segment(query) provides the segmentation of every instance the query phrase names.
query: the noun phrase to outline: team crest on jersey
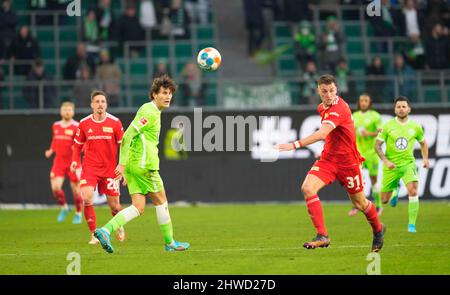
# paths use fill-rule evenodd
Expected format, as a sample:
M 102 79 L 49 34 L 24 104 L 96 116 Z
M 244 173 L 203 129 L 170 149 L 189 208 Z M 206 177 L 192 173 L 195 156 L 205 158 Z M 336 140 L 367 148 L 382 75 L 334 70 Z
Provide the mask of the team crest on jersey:
M 142 117 L 139 121 L 140 124 L 144 126 L 146 125 L 148 121 L 147 120 L 145 117 Z
M 325 113 L 324 118 L 325 119 L 330 115 L 327 113 Z
M 113 128 L 111 127 L 103 127 L 103 132 L 112 133 L 113 133 Z
M 73 134 L 73 130 L 71 129 L 66 129 L 65 132 L 66 135 L 68 135 L 72 136 Z
M 318 171 L 319 171 L 319 167 L 318 166 L 314 166 L 309 170 Z
M 87 181 L 85 179 L 81 179 L 80 181 L 80 185 L 87 184 Z

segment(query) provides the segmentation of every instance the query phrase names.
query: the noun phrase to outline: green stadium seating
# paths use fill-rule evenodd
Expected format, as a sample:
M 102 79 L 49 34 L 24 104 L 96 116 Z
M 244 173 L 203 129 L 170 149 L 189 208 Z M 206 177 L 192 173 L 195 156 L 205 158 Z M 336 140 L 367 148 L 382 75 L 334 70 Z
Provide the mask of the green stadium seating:
M 423 92 L 423 97 L 425 102 L 435 102 L 437 103 L 442 102 L 442 97 L 441 90 L 439 86 L 423 86 L 422 90 Z

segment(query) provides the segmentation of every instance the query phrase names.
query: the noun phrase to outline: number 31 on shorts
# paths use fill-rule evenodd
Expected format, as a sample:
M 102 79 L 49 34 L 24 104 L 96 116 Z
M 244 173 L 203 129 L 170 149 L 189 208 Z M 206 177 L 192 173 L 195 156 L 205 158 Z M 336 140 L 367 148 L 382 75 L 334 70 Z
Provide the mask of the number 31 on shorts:
M 359 190 L 361 186 L 361 182 L 360 175 L 357 175 L 353 177 L 346 177 L 347 183 L 347 188 L 351 189 L 355 187 L 355 183 L 356 185 L 356 189 Z
M 118 191 L 120 187 L 120 183 L 118 179 L 117 180 L 113 178 L 107 178 L 107 189 L 109 190 Z

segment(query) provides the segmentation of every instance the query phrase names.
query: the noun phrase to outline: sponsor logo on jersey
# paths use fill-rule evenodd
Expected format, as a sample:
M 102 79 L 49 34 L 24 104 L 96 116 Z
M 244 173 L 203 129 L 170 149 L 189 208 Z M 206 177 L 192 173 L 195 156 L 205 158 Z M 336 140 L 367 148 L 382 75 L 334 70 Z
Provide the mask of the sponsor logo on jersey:
M 148 120 L 144 117 L 142 117 L 139 121 L 140 124 L 144 126 L 147 124 Z
M 66 129 L 65 132 L 66 135 L 73 135 L 73 130 L 71 129 Z
M 314 166 L 309 170 L 318 171 L 319 171 L 319 167 L 318 166 Z
M 103 127 L 103 131 L 109 133 L 113 133 L 113 128 L 111 127 Z
M 112 136 L 106 135 L 102 135 L 104 136 L 90 136 L 86 139 L 91 140 L 100 140 L 104 139 L 108 140 L 112 139 Z
M 331 112 L 328 114 L 338 117 L 340 116 L 339 113 L 335 112 Z
M 80 185 L 87 184 L 87 181 L 85 179 L 81 179 L 80 181 Z
M 89 128 L 88 133 L 92 133 L 93 131 L 94 130 L 90 129 Z

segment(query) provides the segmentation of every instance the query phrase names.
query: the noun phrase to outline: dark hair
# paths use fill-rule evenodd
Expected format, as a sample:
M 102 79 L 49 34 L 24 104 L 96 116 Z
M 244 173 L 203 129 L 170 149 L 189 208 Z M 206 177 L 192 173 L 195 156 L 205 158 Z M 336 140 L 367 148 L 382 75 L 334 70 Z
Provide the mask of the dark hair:
M 362 96 L 367 96 L 369 99 L 369 110 L 372 107 L 373 101 L 371 96 L 367 93 L 362 93 L 359 97 L 357 103 L 357 108 L 358 110 L 362 109 L 360 107 L 360 100 Z
M 318 85 L 324 84 L 328 85 L 334 83 L 336 86 L 337 84 L 334 76 L 329 74 L 326 74 L 321 76 L 320 77 L 318 80 Z
M 401 96 L 397 97 L 394 101 L 394 106 L 396 106 L 397 102 L 402 101 L 406 101 L 409 107 L 411 107 L 410 102 L 408 98 L 404 96 Z
M 151 100 L 153 100 L 153 95 L 151 94 L 155 94 L 159 93 L 161 87 L 170 89 L 173 95 L 175 93 L 177 89 L 177 85 L 173 79 L 166 74 L 165 74 L 158 77 L 153 80 L 151 88 L 150 95 Z
M 91 99 L 91 101 L 93 100 L 95 96 L 102 95 L 107 99 L 107 95 L 104 91 L 98 90 L 93 90 L 90 95 Z

